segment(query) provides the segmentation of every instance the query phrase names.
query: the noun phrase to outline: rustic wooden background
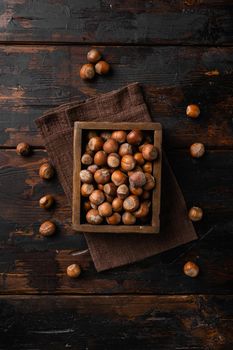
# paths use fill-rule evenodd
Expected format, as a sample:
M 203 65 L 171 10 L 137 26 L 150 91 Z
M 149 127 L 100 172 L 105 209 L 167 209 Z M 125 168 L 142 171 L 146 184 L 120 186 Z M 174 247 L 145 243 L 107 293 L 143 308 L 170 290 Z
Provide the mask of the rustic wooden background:
M 1 0 L 0 7 L 0 265 L 0 349 L 123 349 L 132 350 L 163 349 L 196 350 L 233 349 L 232 323 L 233 319 L 232 287 L 233 261 L 232 257 L 233 239 L 233 54 L 233 5 L 231 0 L 124 1 L 116 0 Z M 143 84 L 153 119 L 162 123 L 164 130 L 164 146 L 188 205 L 200 205 L 205 213 L 203 221 L 195 225 L 200 237 L 199 241 L 132 265 L 97 274 L 87 250 L 83 255 L 76 255 L 87 248 L 84 239 L 70 229 L 71 212 L 58 181 L 42 182 L 38 175 L 39 165 L 48 158 L 33 120 L 49 108 L 71 100 L 75 97 L 83 98 L 114 89 L 137 80 Z M 86 54 L 91 46 L 98 46 L 114 69 L 109 76 L 87 83 L 79 80 L 80 65 L 86 62 Z M 59 233 L 51 239 L 41 238 L 38 234 L 39 223 L 48 218 L 53 218 L 59 226 Z M 189 158 L 188 146 L 195 141 L 204 142 L 208 150 L 204 158 L 197 161 Z M 38 199 L 45 193 L 55 193 L 57 207 L 48 213 L 38 208 Z M 201 272 L 197 279 L 191 279 L 183 275 L 182 266 L 190 258 L 199 264 Z M 27 159 L 16 156 L 15 147 L 19 141 L 29 142 L 34 148 L 33 155 Z M 191 101 L 201 106 L 201 117 L 194 121 L 185 118 L 185 107 Z M 83 270 L 82 278 L 74 281 L 67 278 L 66 267 L 73 262 L 79 263 Z

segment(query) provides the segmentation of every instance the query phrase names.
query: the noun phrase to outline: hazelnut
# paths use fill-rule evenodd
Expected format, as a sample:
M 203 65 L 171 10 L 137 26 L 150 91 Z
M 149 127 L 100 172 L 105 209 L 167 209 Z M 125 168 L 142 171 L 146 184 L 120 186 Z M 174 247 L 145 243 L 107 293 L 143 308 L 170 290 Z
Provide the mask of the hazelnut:
M 97 184 L 97 188 L 102 191 L 104 190 L 104 185 L 102 184 Z
M 134 169 L 132 171 L 128 171 L 127 173 L 129 177 L 134 173 L 139 171 L 142 172 L 143 172 L 143 170 L 140 166 L 136 165 Z
M 99 168 L 96 164 L 92 164 L 88 166 L 87 169 L 87 170 L 93 174 L 97 171 L 96 170 L 100 169 Z
M 80 173 L 80 178 L 81 182 L 90 184 L 91 183 L 93 182 L 93 175 L 90 171 L 86 170 L 81 170 Z
M 97 152 L 94 157 L 94 163 L 99 166 L 104 166 L 106 164 L 107 160 L 107 154 L 103 151 L 101 150 Z
M 120 164 L 120 156 L 116 153 L 110 153 L 107 159 L 107 163 L 109 167 L 113 168 L 117 168 Z
M 96 209 L 97 211 L 98 208 L 99 207 L 95 204 L 91 202 L 90 203 L 91 209 Z
M 152 190 L 155 186 L 155 179 L 151 174 L 147 173 L 145 173 L 146 180 L 146 184 L 143 187 L 144 190 L 148 191 Z
M 85 165 L 91 165 L 93 162 L 93 158 L 90 154 L 86 153 L 81 157 L 81 163 Z
M 188 105 L 186 109 L 186 115 L 191 118 L 197 118 L 200 114 L 200 110 L 198 106 L 199 105 L 192 104 L 190 105 Z
M 105 194 L 106 200 L 107 202 L 112 203 L 112 202 L 114 198 L 115 197 L 107 194 Z
M 130 192 L 135 195 L 138 196 L 142 195 L 143 191 L 144 190 L 140 187 L 134 187 L 130 186 Z
M 123 206 L 123 200 L 121 198 L 117 197 L 113 199 L 112 204 L 112 209 L 117 212 L 120 212 L 122 210 Z
M 117 196 L 122 199 L 125 199 L 129 194 L 129 189 L 127 185 L 124 184 L 120 185 L 117 189 Z
M 22 142 L 18 144 L 16 148 L 16 153 L 19 155 L 23 156 L 27 156 L 29 155 L 31 151 L 30 146 L 28 143 Z
M 127 176 L 122 172 L 119 170 L 115 170 L 112 174 L 111 179 L 113 183 L 117 186 L 120 186 L 122 184 L 126 184 L 128 180 Z
M 115 184 L 111 182 L 112 183 L 108 183 L 104 185 L 104 189 L 103 189 L 105 193 L 105 194 L 113 196 L 116 194 L 117 188 Z
M 112 134 L 110 131 L 103 131 L 103 133 L 102 131 L 100 135 L 102 139 L 106 141 L 107 140 L 110 138 L 111 138 Z
M 124 143 L 126 140 L 127 135 L 125 131 L 121 130 L 117 131 L 115 131 L 113 132 L 111 137 L 116 140 L 116 141 L 120 143 Z
M 184 274 L 188 276 L 193 278 L 198 276 L 199 272 L 199 268 L 198 265 L 193 262 L 190 261 L 186 263 L 183 268 Z
M 97 137 L 98 135 L 96 131 L 92 130 L 90 130 L 87 135 L 87 139 L 89 140 L 94 137 Z
M 101 137 L 97 136 L 95 137 L 93 137 L 89 140 L 88 145 L 90 149 L 91 150 L 96 152 L 97 151 L 101 150 L 103 146 L 103 139 Z
M 139 199 L 138 197 L 134 195 L 131 195 L 125 199 L 123 203 L 123 207 L 126 211 L 133 212 L 138 209 L 138 208 L 140 204 Z
M 146 200 L 150 198 L 151 194 L 151 192 L 144 190 L 143 191 L 143 192 L 141 196 L 142 199 Z
M 203 156 L 205 152 L 205 148 L 204 144 L 200 143 L 195 143 L 190 146 L 190 153 L 193 158 L 199 158 Z
M 138 147 L 139 152 L 142 152 L 142 149 L 145 145 L 151 143 L 146 141 Z
M 45 163 L 41 165 L 39 171 L 39 176 L 43 179 L 49 180 L 50 179 L 54 176 L 54 170 L 53 166 L 49 163 Z
M 94 155 L 94 151 L 90 150 L 89 146 L 87 145 L 86 144 L 85 153 L 86 153 L 93 157 Z
M 117 141 L 111 138 L 107 139 L 103 145 L 103 149 L 106 153 L 110 154 L 111 153 L 115 153 L 119 150 L 118 149 L 119 146 Z
M 99 184 L 105 184 L 109 182 L 111 175 L 108 169 L 104 168 L 97 170 L 94 175 L 94 177 L 95 181 Z
M 143 166 L 143 170 L 145 173 L 149 173 L 152 174 L 153 170 L 153 166 L 151 162 L 146 162 Z
M 110 203 L 108 202 L 103 202 L 102 204 L 98 206 L 98 208 L 99 214 L 103 217 L 107 217 L 112 215 L 112 207 Z
M 133 148 L 132 145 L 131 145 L 128 143 L 124 143 L 120 146 L 119 151 L 120 152 L 118 152 L 121 157 L 123 157 L 124 155 L 131 154 L 132 156 L 133 152 Z
M 41 208 L 48 209 L 53 205 L 54 201 L 54 199 L 52 195 L 46 195 L 42 197 L 41 197 L 39 201 L 39 205 Z
M 91 206 L 91 202 L 89 201 L 85 201 L 84 203 L 84 207 L 85 211 L 89 211 L 92 207 Z
M 83 197 L 87 197 L 91 195 L 91 194 L 94 190 L 94 186 L 92 184 L 88 184 L 84 183 L 81 187 L 81 194 Z
M 80 275 L 81 271 L 80 266 L 76 264 L 73 264 L 67 267 L 67 275 L 71 278 L 76 278 Z
M 148 215 L 151 203 L 150 201 L 145 201 L 141 203 L 139 208 L 138 210 L 134 212 L 135 217 L 138 218 L 146 217 Z
M 130 174 L 129 180 L 130 186 L 133 187 L 143 187 L 146 183 L 146 177 L 144 173 L 140 171 L 138 171 L 134 172 L 131 176 Z
M 142 154 L 144 159 L 150 161 L 155 160 L 158 156 L 158 152 L 156 147 L 152 144 L 147 144 L 143 146 L 142 150 Z
M 189 211 L 188 215 L 190 220 L 195 221 L 193 222 L 197 221 L 200 221 L 202 219 L 203 215 L 203 210 L 199 207 L 193 206 L 195 207 L 192 207 Z
M 89 197 L 90 202 L 98 206 L 99 205 L 104 202 L 105 198 L 105 196 L 103 192 L 101 190 L 97 189 L 98 190 L 94 190 Z
M 116 212 L 111 215 L 112 216 L 106 217 L 106 219 L 107 223 L 111 225 L 116 225 L 120 223 L 121 221 L 121 215 L 118 213 Z
M 43 236 L 50 236 L 54 234 L 56 230 L 56 227 L 54 223 L 50 221 L 46 221 L 42 223 L 39 229 L 39 233 Z
M 86 215 L 86 219 L 89 224 L 97 225 L 102 223 L 103 219 L 100 215 L 98 210 L 96 209 L 92 209 L 88 211 Z
M 134 154 L 134 158 L 137 164 L 139 165 L 143 165 L 145 162 L 144 157 L 143 159 L 142 153 L 138 152 Z
M 136 220 L 136 218 L 132 213 L 128 212 L 124 212 L 122 216 L 122 222 L 126 225 L 131 225 L 135 224 Z
M 96 62 L 95 69 L 96 73 L 100 75 L 104 75 L 108 73 L 110 69 L 110 65 L 105 61 L 102 60 L 100 61 L 97 63 Z
M 124 155 L 121 160 L 121 168 L 126 171 L 130 171 L 130 170 L 134 169 L 134 168 L 136 164 L 136 162 L 133 156 L 129 154 L 125 155 Z
M 130 144 L 134 145 L 138 145 L 142 142 L 143 136 L 142 132 L 139 130 L 132 130 L 127 136 L 127 142 Z
M 87 60 L 92 63 L 94 63 L 98 62 L 101 58 L 101 53 L 96 49 L 91 49 L 87 54 Z
M 81 67 L 80 72 L 80 78 L 84 80 L 90 80 L 94 78 L 95 74 L 95 70 L 93 65 L 91 64 L 85 64 Z

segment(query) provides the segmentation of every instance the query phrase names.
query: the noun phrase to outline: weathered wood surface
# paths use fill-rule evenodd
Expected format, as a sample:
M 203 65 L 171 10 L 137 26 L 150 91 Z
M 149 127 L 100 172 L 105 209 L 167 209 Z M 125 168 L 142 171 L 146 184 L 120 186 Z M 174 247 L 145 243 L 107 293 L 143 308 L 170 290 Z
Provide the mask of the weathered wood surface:
M 232 285 L 232 215 L 233 197 L 232 172 L 228 171 L 233 163 L 233 151 L 208 151 L 204 158 L 197 161 L 192 160 L 187 151 L 176 151 L 168 153 L 168 157 L 183 191 L 188 206 L 195 204 L 199 205 L 204 209 L 205 215 L 203 221 L 195 225 L 199 236 L 204 239 L 199 241 L 133 265 L 98 274 L 96 272 L 88 252 L 81 255 L 76 254 L 86 249 L 85 241 L 81 235 L 75 233 L 71 228 L 71 212 L 61 188 L 56 180 L 45 182 L 39 178 L 38 171 L 40 164 L 47 160 L 47 153 L 43 151 L 35 151 L 31 157 L 25 158 L 19 157 L 14 150 L 1 150 L 0 155 L 0 190 L 1 194 L 0 209 L 0 224 L 2 228 L 0 239 L 0 292 L 5 294 L 10 293 L 157 293 L 231 293 Z M 57 235 L 48 239 L 38 236 L 38 228 L 41 222 L 51 217 L 58 225 L 59 231 Z M 198 280 L 191 280 L 182 274 L 182 265 L 189 259 L 195 259 L 201 267 L 201 274 Z M 38 199 L 45 193 L 53 193 L 57 201 L 57 206 L 48 212 L 38 207 Z M 66 267 L 73 262 L 80 263 L 84 271 L 82 278 L 77 281 L 71 281 L 66 276 Z
M 97 297 L 89 296 L 37 297 L 16 296 L 0 298 L 0 324 L 1 350 L 12 349 L 64 349 L 68 348 L 81 350 L 88 349 L 119 349 L 154 350 L 185 349 L 206 350 L 210 349 L 221 350 L 229 350 L 233 348 L 232 325 L 233 308 L 232 296 L 217 296 L 190 295 L 186 296 L 105 296 Z
M 30 42 L 35 41 L 84 43 L 89 42 L 101 43 L 154 44 L 205 44 L 210 45 L 233 44 L 233 30 L 232 26 L 233 16 L 233 9 L 231 0 L 200 1 L 192 0 L 167 1 L 163 0 L 155 1 L 129 1 L 107 0 L 103 1 L 87 0 L 62 0 L 52 1 L 42 0 L 38 1 L 22 0 L 2 0 L 0 6 L 0 41 L 17 41 Z
M 112 65 L 112 73 L 107 77 L 99 77 L 90 82 L 85 82 L 80 79 L 79 74 L 80 67 L 86 60 L 87 47 L 63 46 L 0 46 L 0 61 L 1 65 L 0 86 L 0 104 L 1 114 L 0 137 L 0 146 L 15 146 L 19 140 L 28 140 L 33 146 L 39 146 L 43 144 L 33 121 L 49 108 L 73 100 L 75 96 L 81 100 L 87 97 L 122 87 L 128 83 L 137 81 L 141 83 L 145 89 L 146 98 L 154 121 L 162 122 L 164 130 L 164 144 L 172 148 L 177 147 L 185 147 L 194 141 L 201 141 L 211 147 L 233 147 L 232 113 L 233 107 L 232 89 L 233 71 L 233 48 L 164 47 L 101 47 L 100 49 Z M 201 116 L 197 121 L 189 120 L 185 115 L 186 106 L 193 102 L 199 104 L 202 112 Z M 206 75 L 213 70 L 219 72 L 218 76 Z

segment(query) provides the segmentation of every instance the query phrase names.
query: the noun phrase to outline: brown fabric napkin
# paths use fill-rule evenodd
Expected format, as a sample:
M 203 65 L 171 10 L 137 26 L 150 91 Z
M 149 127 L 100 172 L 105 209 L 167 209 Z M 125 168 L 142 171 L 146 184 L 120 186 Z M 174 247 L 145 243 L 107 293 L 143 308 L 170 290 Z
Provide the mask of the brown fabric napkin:
M 94 97 L 82 102 L 79 101 L 66 104 L 49 111 L 36 121 L 45 142 L 45 146 L 52 161 L 55 167 L 60 181 L 70 204 L 72 203 L 73 127 L 74 121 L 113 121 L 111 122 L 130 121 L 134 122 L 141 121 L 151 121 L 151 119 L 140 88 L 139 83 L 134 83 L 120 89 Z M 172 171 L 166 159 L 164 157 L 162 173 L 161 227 L 161 231 L 158 235 L 96 234 L 85 234 L 88 246 L 97 271 L 101 271 L 134 262 L 170 249 L 198 238 L 192 224 L 187 217 L 187 211 L 183 196 Z

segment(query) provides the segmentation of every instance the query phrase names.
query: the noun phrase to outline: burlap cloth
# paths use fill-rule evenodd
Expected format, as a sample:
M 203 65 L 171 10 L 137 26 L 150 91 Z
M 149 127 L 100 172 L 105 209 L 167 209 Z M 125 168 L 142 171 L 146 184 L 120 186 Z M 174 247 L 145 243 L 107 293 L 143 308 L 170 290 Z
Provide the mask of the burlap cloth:
M 66 104 L 47 112 L 43 116 L 35 121 L 43 137 L 48 154 L 55 168 L 70 205 L 72 201 L 73 141 L 73 125 L 75 121 L 99 121 L 124 122 L 129 121 L 133 122 L 152 121 L 146 106 L 141 89 L 138 83 L 134 83 L 115 91 L 109 92 L 87 100 L 82 102 L 78 101 Z M 198 238 L 192 224 L 187 217 L 187 210 L 182 193 L 173 173 L 165 157 L 163 157 L 162 174 L 161 222 L 161 230 L 159 234 L 152 235 L 102 234 L 96 234 L 84 233 L 91 255 L 97 271 L 101 271 L 127 264 L 135 262 L 178 246 Z

